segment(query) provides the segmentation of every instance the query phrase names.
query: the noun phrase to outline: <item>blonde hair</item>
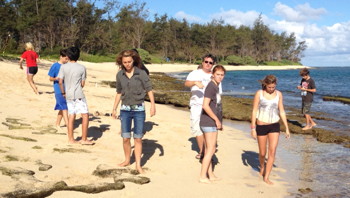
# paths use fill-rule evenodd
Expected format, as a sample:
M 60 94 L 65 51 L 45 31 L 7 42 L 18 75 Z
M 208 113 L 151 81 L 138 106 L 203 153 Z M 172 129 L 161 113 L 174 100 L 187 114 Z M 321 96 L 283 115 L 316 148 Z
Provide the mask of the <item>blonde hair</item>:
M 34 47 L 32 43 L 31 42 L 27 42 L 26 44 L 25 42 L 25 49 L 28 50 L 34 50 Z

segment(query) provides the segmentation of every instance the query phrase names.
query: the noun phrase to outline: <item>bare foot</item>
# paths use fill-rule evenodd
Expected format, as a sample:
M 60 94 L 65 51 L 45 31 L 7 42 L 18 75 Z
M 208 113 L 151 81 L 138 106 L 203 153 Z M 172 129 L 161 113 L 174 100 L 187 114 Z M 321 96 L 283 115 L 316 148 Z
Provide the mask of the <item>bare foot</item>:
M 308 130 L 312 128 L 313 127 L 308 126 L 304 126 L 306 127 L 302 128 L 302 130 Z
M 70 140 L 69 139 L 68 144 L 78 144 L 80 143 L 74 140 Z
M 207 184 L 211 184 L 212 182 L 207 178 L 200 178 L 199 181 L 200 183 Z
M 95 143 L 93 141 L 89 140 L 81 140 L 78 142 L 82 145 L 94 145 Z
M 265 178 L 267 179 L 264 178 L 264 182 L 270 185 L 273 185 L 273 181 L 272 183 L 269 179 Z
M 214 176 L 216 177 L 210 177 L 209 180 L 212 181 L 220 181 L 221 179 L 221 178 Z
M 127 162 L 125 161 L 117 165 L 120 167 L 125 167 L 130 165 L 130 162 Z
M 136 169 L 139 173 L 140 174 L 145 174 L 145 171 L 141 168 L 143 167 L 136 167 Z

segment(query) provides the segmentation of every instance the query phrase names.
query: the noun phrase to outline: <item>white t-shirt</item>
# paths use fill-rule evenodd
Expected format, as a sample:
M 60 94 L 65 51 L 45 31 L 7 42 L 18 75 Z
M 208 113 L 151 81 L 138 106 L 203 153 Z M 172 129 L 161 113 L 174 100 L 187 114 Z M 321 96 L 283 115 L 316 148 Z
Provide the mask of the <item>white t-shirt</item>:
M 190 106 L 195 105 L 201 105 L 203 104 L 204 94 L 205 89 L 211 80 L 212 75 L 213 74 L 204 72 L 202 69 L 198 69 L 191 72 L 189 74 L 186 79 L 186 80 L 191 81 L 201 81 L 204 86 L 203 88 L 199 88 L 199 87 L 195 85 L 191 87 L 191 91 L 192 95 L 190 99 Z M 222 87 L 220 82 L 219 88 L 219 92 L 221 95 L 222 91 Z

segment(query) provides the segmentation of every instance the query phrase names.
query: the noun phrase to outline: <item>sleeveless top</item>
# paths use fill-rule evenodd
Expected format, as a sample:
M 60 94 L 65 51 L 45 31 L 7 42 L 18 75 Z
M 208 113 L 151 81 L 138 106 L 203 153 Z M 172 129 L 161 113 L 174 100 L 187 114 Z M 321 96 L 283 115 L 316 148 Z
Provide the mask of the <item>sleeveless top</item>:
M 276 96 L 275 98 L 270 100 L 266 99 L 263 95 L 263 91 L 261 91 L 260 94 L 260 100 L 258 109 L 257 114 L 256 116 L 258 120 L 267 123 L 274 123 L 278 122 L 280 118 L 279 115 L 278 102 L 279 104 L 279 96 L 278 92 L 276 92 Z

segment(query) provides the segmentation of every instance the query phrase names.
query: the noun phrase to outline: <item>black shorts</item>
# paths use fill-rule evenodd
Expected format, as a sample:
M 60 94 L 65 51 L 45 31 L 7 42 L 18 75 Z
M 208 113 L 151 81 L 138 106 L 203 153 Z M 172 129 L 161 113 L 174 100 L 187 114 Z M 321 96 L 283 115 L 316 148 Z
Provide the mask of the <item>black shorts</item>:
M 280 131 L 280 125 L 277 121 L 277 123 L 266 125 L 257 125 L 256 127 L 256 131 L 258 136 L 264 136 L 268 134 L 269 133 L 279 133 Z
M 27 67 L 27 74 L 35 75 L 38 71 L 38 67 L 36 66 L 34 67 Z

